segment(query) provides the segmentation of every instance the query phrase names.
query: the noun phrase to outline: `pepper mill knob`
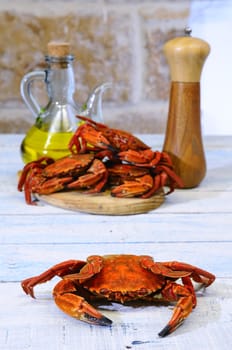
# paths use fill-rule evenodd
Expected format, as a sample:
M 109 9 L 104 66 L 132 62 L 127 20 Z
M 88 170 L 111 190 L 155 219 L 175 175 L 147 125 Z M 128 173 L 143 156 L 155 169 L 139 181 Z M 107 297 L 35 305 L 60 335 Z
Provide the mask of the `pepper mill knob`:
M 176 173 L 181 177 L 184 184 L 184 188 L 191 188 L 197 186 L 202 180 L 206 173 L 206 164 L 202 140 L 201 128 L 200 97 L 200 80 L 203 66 L 210 51 L 210 47 L 208 43 L 198 38 L 194 38 L 190 36 L 191 32 L 191 28 L 185 28 L 185 36 L 172 39 L 164 45 L 164 52 L 170 69 L 171 81 L 169 108 L 167 124 L 163 149 L 168 153 L 172 159 Z
M 185 27 L 184 31 L 186 35 L 187 36 L 191 36 L 192 30 L 190 27 Z

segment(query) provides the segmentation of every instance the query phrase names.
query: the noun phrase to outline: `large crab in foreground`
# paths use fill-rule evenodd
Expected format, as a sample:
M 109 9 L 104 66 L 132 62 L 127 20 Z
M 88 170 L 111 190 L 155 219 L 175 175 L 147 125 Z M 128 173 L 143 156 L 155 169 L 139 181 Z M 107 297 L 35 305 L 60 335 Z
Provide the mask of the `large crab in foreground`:
M 54 299 L 59 308 L 66 313 L 71 316 L 91 324 L 106 326 L 110 326 L 112 321 L 104 316 L 89 303 L 95 300 L 107 300 L 120 303 L 124 303 L 136 300 L 152 302 L 158 301 L 169 302 L 176 302 L 172 317 L 168 323 L 160 332 L 159 336 L 163 337 L 174 331 L 184 320 L 191 312 L 196 305 L 196 297 L 192 281 L 202 284 L 203 287 L 208 287 L 215 279 L 214 275 L 197 267 L 181 262 L 156 262 L 149 256 L 123 255 L 114 255 L 98 256 L 94 255 L 87 258 L 87 262 L 78 260 L 71 260 L 60 263 L 52 267 L 38 276 L 29 278 L 22 281 L 22 287 L 27 294 L 34 298 L 34 293 L 33 289 L 35 285 L 51 280 L 55 275 L 63 278 L 54 288 L 53 293 Z M 181 279 L 183 283 L 177 283 L 177 279 Z

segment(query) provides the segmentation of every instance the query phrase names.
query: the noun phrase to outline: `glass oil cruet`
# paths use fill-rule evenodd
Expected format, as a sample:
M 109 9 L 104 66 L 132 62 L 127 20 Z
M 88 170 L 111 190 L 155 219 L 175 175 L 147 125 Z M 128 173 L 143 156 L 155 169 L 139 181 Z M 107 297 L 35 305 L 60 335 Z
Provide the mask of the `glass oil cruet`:
M 176 173 L 181 177 L 184 184 L 184 188 L 193 188 L 199 185 L 206 173 L 206 163 L 203 145 L 201 127 L 200 89 L 200 79 L 204 63 L 210 51 L 210 47 L 208 43 L 201 39 L 190 36 L 191 30 L 188 26 L 185 30 L 185 36 L 174 38 L 167 42 L 164 46 L 164 52 L 170 68 L 171 80 L 169 108 L 165 138 L 163 148 L 169 154 L 172 159 Z
M 48 55 L 44 56 L 47 67 L 44 71 L 36 71 L 26 74 L 21 81 L 21 96 L 28 107 L 36 118 L 35 123 L 29 130 L 22 142 L 21 147 L 21 154 L 24 164 L 44 156 L 48 156 L 57 159 L 69 154 L 68 145 L 71 138 L 78 126 L 79 122 L 75 115 L 84 115 L 102 123 L 102 92 L 111 85 L 107 83 L 98 86 L 93 90 L 88 99 L 82 106 L 78 105 L 74 99 L 75 87 L 75 82 L 73 66 L 74 57 L 70 52 L 70 44 L 66 42 L 48 42 Z M 48 98 L 48 103 L 44 108 L 40 106 L 32 92 L 32 84 L 37 80 L 43 81 L 46 87 Z

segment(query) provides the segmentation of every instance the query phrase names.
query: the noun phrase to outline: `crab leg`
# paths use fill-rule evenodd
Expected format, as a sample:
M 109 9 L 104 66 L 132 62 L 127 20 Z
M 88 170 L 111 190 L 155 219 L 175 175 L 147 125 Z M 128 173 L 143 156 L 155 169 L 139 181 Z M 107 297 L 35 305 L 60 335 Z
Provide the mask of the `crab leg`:
M 161 180 L 161 176 L 160 175 L 156 175 L 153 179 L 153 185 L 151 189 L 147 192 L 142 195 L 141 198 L 146 199 L 146 198 L 150 198 L 153 194 L 161 188 L 162 188 Z
M 161 263 L 166 267 L 169 268 L 172 272 L 177 271 L 184 271 L 189 272 L 189 277 L 193 278 L 194 281 L 198 283 L 202 283 L 205 287 L 207 287 L 214 282 L 216 276 L 209 272 L 194 266 L 186 263 L 173 261 L 174 262 L 165 262 Z
M 118 153 L 119 158 L 123 161 L 133 164 L 139 167 L 153 167 L 159 163 L 161 159 L 162 153 L 157 151 L 155 152 L 150 149 L 140 150 L 134 150 L 130 149 L 127 151 L 123 151 Z
M 19 179 L 18 186 L 18 190 L 21 192 L 23 189 L 24 184 L 26 180 L 28 173 L 33 169 L 37 167 L 38 169 L 42 169 L 46 167 L 46 165 L 48 165 L 54 163 L 54 160 L 51 158 L 47 157 L 43 157 L 36 161 L 33 161 L 25 165 L 22 171 L 21 175 Z
M 110 326 L 112 323 L 112 321 L 103 315 L 86 301 L 84 298 L 76 294 L 77 292 L 77 288 L 74 283 L 70 280 L 61 280 L 55 287 L 53 291 L 53 295 L 55 302 L 60 309 L 68 315 L 85 322 L 96 325 L 106 326 Z
M 69 144 L 69 148 L 72 153 L 76 153 L 80 152 L 83 153 L 87 150 L 91 150 L 92 151 L 102 149 L 107 149 L 111 148 L 109 141 L 102 135 L 102 133 L 96 130 L 91 126 L 89 125 L 83 124 L 78 128 L 76 132 L 71 139 Z
M 86 263 L 82 261 L 76 260 L 68 260 L 55 265 L 41 274 L 37 276 L 26 279 L 21 282 L 21 285 L 25 293 L 30 295 L 31 297 L 35 298 L 34 293 L 34 287 L 38 284 L 44 283 L 52 279 L 53 277 L 58 276 L 62 277 L 68 274 L 77 273 Z
M 108 174 L 107 170 L 105 166 L 100 160 L 96 159 L 93 162 L 93 163 L 89 169 L 88 169 L 86 174 L 81 176 L 75 181 L 66 186 L 68 187 L 66 188 L 72 189 L 85 188 L 90 187 L 95 185 L 96 186 L 92 188 L 88 191 L 85 193 L 96 193 L 100 192 L 106 183 L 108 178 Z
M 196 305 L 196 297 L 193 288 L 186 285 L 182 286 L 175 283 L 171 283 L 166 286 L 162 291 L 162 295 L 165 299 L 170 301 L 174 301 L 178 300 L 178 301 L 174 309 L 172 317 L 168 323 L 159 333 L 159 337 L 164 337 L 172 333 L 175 329 L 179 327 L 191 312 Z M 189 278 L 190 284 L 191 282 Z
M 133 181 L 129 181 L 125 180 L 123 184 L 116 187 L 110 192 L 113 197 L 128 198 L 136 196 L 139 196 L 145 193 L 150 190 L 153 186 L 153 180 L 151 176 L 149 175 L 144 175 L 144 176 L 137 178 L 136 177 Z

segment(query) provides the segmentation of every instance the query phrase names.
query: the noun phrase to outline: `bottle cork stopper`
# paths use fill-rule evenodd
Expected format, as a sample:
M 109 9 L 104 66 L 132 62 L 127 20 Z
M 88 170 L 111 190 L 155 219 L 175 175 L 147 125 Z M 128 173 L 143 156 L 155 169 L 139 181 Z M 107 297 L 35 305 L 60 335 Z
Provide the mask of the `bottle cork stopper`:
M 57 57 L 63 57 L 69 55 L 70 55 L 70 43 L 66 42 L 52 41 L 48 43 L 47 47 L 48 51 L 48 55 L 50 56 Z

